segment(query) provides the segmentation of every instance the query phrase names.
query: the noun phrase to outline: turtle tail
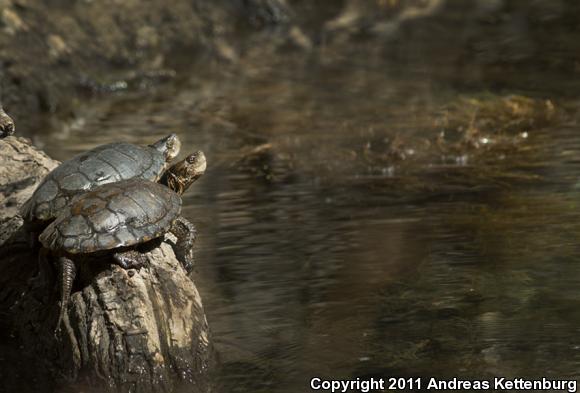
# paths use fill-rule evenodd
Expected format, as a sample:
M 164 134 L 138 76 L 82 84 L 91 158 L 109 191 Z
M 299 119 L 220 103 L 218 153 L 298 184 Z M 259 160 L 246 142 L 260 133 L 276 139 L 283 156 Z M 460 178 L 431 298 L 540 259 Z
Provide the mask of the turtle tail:
M 76 272 L 75 264 L 71 259 L 64 257 L 59 257 L 57 261 L 60 284 L 60 307 L 59 316 L 56 327 L 55 332 L 58 332 L 68 305 Z

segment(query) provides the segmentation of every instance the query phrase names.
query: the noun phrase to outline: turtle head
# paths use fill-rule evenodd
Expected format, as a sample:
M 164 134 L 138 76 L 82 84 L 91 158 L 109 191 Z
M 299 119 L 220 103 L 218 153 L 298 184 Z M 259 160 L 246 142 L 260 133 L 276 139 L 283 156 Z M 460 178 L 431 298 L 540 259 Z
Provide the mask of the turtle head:
M 173 160 L 179 153 L 181 146 L 181 142 L 178 137 L 178 136 L 174 134 L 170 134 L 149 146 L 157 150 L 164 155 L 166 162 Z
M 8 116 L 2 108 L 0 105 L 0 139 L 10 136 L 14 134 L 15 128 L 13 120 Z
M 161 182 L 180 195 L 184 193 L 191 184 L 204 174 L 207 165 L 205 156 L 202 151 L 198 151 L 187 156 L 186 158 L 170 167 L 166 172 Z

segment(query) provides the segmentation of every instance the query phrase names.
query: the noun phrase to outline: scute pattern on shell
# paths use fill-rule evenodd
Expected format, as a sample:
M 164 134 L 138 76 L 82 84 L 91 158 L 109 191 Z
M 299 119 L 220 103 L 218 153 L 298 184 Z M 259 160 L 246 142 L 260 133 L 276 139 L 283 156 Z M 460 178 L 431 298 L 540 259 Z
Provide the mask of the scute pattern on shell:
M 36 221 L 47 221 L 52 219 L 81 191 L 87 191 L 104 184 L 111 183 L 133 178 L 139 178 L 154 181 L 158 181 L 167 163 L 162 153 L 149 146 L 140 146 L 127 143 L 113 143 L 100 146 L 94 149 L 76 156 L 69 160 L 64 162 L 45 177 L 32 196 L 24 205 L 21 212 L 24 219 L 29 222 Z
M 175 192 L 160 184 L 140 179 L 132 179 L 115 183 L 107 184 L 74 198 L 68 207 L 41 233 L 40 240 L 44 247 L 58 251 L 63 251 L 73 254 L 93 252 L 138 244 L 161 236 L 169 230 L 174 220 L 179 216 L 181 209 L 181 198 Z

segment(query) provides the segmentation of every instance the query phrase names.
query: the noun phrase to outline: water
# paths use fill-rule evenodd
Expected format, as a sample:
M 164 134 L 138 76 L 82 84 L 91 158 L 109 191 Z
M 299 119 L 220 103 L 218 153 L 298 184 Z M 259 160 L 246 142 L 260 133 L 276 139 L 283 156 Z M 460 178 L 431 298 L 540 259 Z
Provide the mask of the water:
M 147 144 L 172 131 L 182 137 L 184 152 L 203 149 L 208 157 L 208 172 L 184 197 L 184 213 L 200 230 L 197 280 L 223 367 L 218 378 L 223 392 L 307 392 L 310 378 L 388 377 L 392 376 L 453 378 L 530 377 L 577 378 L 580 367 L 580 271 L 577 266 L 580 256 L 580 140 L 573 86 L 565 89 L 567 75 L 559 77 L 541 68 L 488 75 L 488 65 L 474 61 L 458 70 L 443 53 L 417 54 L 417 47 L 399 48 L 395 60 L 376 50 L 376 42 L 334 48 L 305 55 L 282 51 L 261 56 L 249 54 L 247 62 L 237 66 L 197 64 L 186 78 L 159 87 L 84 100 L 69 120 L 47 118 L 37 133 L 28 135 L 54 157 L 62 160 L 95 145 L 121 140 Z M 494 110 L 507 107 L 515 120 L 511 126 L 502 120 L 460 144 L 460 132 L 447 132 L 442 148 L 436 146 L 437 135 L 445 126 L 445 110 L 459 123 L 464 109 L 475 119 L 498 119 Z M 511 94 L 524 94 L 532 103 L 528 108 L 520 101 Z M 497 104 L 469 106 L 468 99 Z M 423 40 L 420 48 L 442 44 Z M 508 131 L 498 134 L 493 132 L 498 124 Z

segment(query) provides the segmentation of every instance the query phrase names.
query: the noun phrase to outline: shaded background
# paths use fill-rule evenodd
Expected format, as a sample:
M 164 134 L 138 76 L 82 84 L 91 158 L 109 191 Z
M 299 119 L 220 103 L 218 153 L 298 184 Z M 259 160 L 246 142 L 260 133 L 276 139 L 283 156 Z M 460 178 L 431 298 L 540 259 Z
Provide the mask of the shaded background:
M 121 140 L 147 144 L 172 131 L 184 139 L 184 151 L 202 148 L 208 156 L 209 172 L 184 196 L 184 213 L 200 230 L 197 279 L 223 367 L 215 377 L 223 392 L 307 392 L 311 376 L 334 378 L 388 376 L 459 378 L 526 377 L 577 378 L 580 362 L 578 268 L 580 137 L 578 132 L 579 6 L 575 1 L 430 0 L 412 1 L 153 1 L 145 8 L 139 1 L 16 1 L 0 2 L 0 76 L 3 106 L 16 119 L 17 131 L 61 161 L 98 144 Z M 1 374 L 12 391 L 66 391 L 37 370 L 28 369 L 25 353 L 7 343 L 0 356 Z

